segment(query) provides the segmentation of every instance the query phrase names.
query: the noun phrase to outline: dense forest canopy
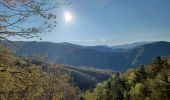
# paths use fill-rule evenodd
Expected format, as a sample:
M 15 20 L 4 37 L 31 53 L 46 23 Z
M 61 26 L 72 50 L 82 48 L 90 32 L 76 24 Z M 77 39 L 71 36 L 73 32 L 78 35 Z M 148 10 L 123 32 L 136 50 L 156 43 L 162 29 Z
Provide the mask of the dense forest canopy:
M 6 46 L 6 41 L 20 50 L 24 50 L 14 43 L 8 39 L 11 37 L 16 37 L 28 39 L 41 36 L 45 33 L 49 32 L 56 27 L 57 21 L 57 15 L 53 13 L 56 8 L 70 4 L 71 0 L 0 0 L 0 100 L 170 100 L 170 57 L 167 57 L 170 53 L 170 46 L 169 42 L 157 42 L 143 45 L 132 48 L 128 46 L 126 53 L 124 49 L 113 50 L 118 53 L 113 53 L 112 49 L 106 46 L 102 46 L 86 47 L 65 43 L 60 44 L 54 48 L 54 43 L 50 50 L 48 47 L 49 43 L 45 46 L 39 45 L 39 47 L 31 44 L 32 48 L 28 45 L 28 49 L 31 55 L 18 55 Z M 58 64 L 55 64 L 57 60 L 66 64 L 75 65 L 79 66 L 83 64 L 88 65 L 98 66 L 98 68 L 108 67 L 109 68 L 114 67 L 118 70 L 127 70 L 123 72 L 113 72 L 110 70 L 102 70 L 94 68 L 80 67 Z M 51 55 L 51 58 L 55 58 L 55 63 L 51 63 L 46 57 L 42 57 L 42 55 L 35 55 L 32 53 L 36 51 L 41 51 Z M 67 11 L 66 20 L 69 21 L 73 18 Z M 154 57 L 157 57 L 147 65 L 143 65 L 142 62 L 147 63 Z M 108 39 L 101 39 L 100 41 L 106 42 Z M 112 0 L 106 0 L 107 5 Z M 129 67 L 140 65 L 139 67 L 131 68 Z M 60 53 L 56 54 L 57 49 Z M 161 57 L 157 55 L 166 56 L 166 57 Z M 29 44 L 24 42 L 20 44 Z M 64 59 L 57 59 L 62 58 Z
M 170 57 L 166 58 L 157 57 L 155 60 L 148 65 L 146 66 L 142 65 L 138 68 L 134 69 L 130 69 L 125 72 L 121 73 L 118 73 L 102 83 L 97 84 L 96 88 L 93 91 L 89 90 L 83 93 L 82 99 L 85 100 L 169 100 L 170 96 Z
M 97 84 L 95 89 L 89 89 L 85 91 L 80 91 L 80 89 L 73 84 L 72 78 L 69 74 L 69 70 L 66 70 L 63 65 L 51 64 L 46 61 L 42 58 L 36 56 L 31 59 L 26 56 L 24 57 L 18 57 L 14 55 L 11 55 L 12 52 L 1 45 L 0 48 L 4 50 L 7 53 L 0 53 L 0 81 L 1 79 L 0 87 L 1 85 L 0 94 L 0 99 L 31 99 L 35 100 L 39 99 L 52 100 L 63 100 L 65 97 L 65 100 L 121 100 L 125 99 L 126 100 L 163 100 L 168 100 L 170 97 L 169 93 L 170 91 L 170 58 L 168 57 L 163 58 L 159 57 L 155 58 L 150 64 L 146 65 L 142 65 L 138 68 L 134 69 L 128 69 L 127 71 L 114 74 L 107 80 L 103 82 Z M 88 68 L 84 73 L 91 73 Z M 98 70 L 100 73 L 102 72 Z
M 67 71 L 63 70 L 63 66 L 59 65 L 51 64 L 47 62 L 45 62 L 37 57 L 34 57 L 34 59 L 31 59 L 27 57 L 22 57 L 22 58 L 15 56 L 11 55 L 10 51 L 7 48 L 6 50 L 1 44 L 0 48 L 2 49 L 0 50 L 5 49 L 6 52 L 7 53 L 0 53 L 0 99 L 7 100 L 11 100 L 11 99 L 15 100 L 22 99 L 35 100 L 40 99 L 51 100 L 61 100 L 64 98 L 71 98 L 69 99 L 74 100 L 78 99 L 78 89 L 71 84 L 70 83 L 71 79 Z M 48 66 L 48 71 L 44 72 L 44 68 L 47 68 Z

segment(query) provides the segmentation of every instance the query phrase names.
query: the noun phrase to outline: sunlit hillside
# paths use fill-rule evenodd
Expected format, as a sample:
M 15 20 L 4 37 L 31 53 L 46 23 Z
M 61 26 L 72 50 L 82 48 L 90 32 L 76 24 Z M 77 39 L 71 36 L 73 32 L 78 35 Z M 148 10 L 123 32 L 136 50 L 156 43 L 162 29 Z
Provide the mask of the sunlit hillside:
M 170 0 L 0 0 L 0 100 L 170 100 Z

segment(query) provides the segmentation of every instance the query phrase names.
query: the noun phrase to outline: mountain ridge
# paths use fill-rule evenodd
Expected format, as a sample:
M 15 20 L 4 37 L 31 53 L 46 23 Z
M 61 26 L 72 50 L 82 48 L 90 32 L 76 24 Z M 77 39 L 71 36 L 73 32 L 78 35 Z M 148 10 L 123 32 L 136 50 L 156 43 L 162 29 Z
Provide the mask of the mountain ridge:
M 38 42 L 32 41 L 34 42 L 14 42 L 20 46 L 25 50 L 23 51 L 15 47 L 11 47 L 14 51 L 16 53 L 19 55 L 28 55 L 30 56 L 34 54 L 38 54 L 43 55 L 47 57 L 52 61 L 56 63 L 68 65 L 77 66 L 81 66 L 94 67 L 104 69 L 110 69 L 118 71 L 122 71 L 127 69 L 130 67 L 134 67 L 141 64 L 145 64 L 151 61 L 154 57 L 159 56 L 166 56 L 170 55 L 170 42 L 162 41 L 153 42 L 140 45 L 137 46 L 133 48 L 118 52 L 110 52 L 111 49 L 106 50 L 96 48 L 96 46 L 92 47 L 87 46 L 75 45 L 71 43 L 65 43 L 67 42 L 61 43 L 56 43 L 42 42 Z

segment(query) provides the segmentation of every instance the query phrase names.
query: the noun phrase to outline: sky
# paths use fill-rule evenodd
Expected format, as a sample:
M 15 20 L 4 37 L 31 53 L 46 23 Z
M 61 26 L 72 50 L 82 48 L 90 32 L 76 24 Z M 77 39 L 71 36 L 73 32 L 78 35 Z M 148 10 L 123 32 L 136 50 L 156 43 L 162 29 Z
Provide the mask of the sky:
M 170 0 L 73 0 L 72 4 L 68 5 L 69 6 L 64 6 L 53 11 L 57 16 L 57 21 L 58 23 L 55 29 L 51 32 L 46 34 L 42 36 L 42 40 L 36 38 L 30 39 L 30 41 L 34 40 L 35 41 L 39 41 L 62 42 L 68 42 L 76 44 L 85 45 L 113 45 L 126 44 L 135 42 L 146 41 L 170 41 Z M 71 21 L 65 20 L 65 13 L 69 13 L 72 17 Z M 19 40 L 25 40 L 24 38 Z

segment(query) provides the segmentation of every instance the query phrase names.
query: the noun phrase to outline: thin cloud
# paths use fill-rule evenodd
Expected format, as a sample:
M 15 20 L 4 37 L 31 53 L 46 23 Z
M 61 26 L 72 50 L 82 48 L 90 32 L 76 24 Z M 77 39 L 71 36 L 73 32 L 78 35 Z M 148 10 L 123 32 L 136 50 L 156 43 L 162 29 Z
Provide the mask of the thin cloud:
M 114 41 L 115 40 L 109 39 L 102 38 L 104 39 L 93 40 L 95 39 L 82 40 L 73 40 L 70 42 L 83 42 L 90 43 L 94 43 L 98 42 L 103 43 Z

